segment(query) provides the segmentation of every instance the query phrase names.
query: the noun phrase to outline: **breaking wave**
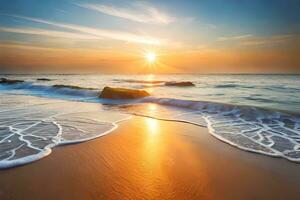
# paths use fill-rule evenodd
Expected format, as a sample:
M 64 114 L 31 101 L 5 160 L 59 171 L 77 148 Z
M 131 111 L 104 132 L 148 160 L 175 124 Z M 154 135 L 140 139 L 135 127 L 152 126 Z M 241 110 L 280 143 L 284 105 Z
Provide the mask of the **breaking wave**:
M 86 88 L 77 86 L 67 85 L 39 85 L 29 82 L 21 82 L 23 83 L 9 84 L 0 84 L 0 90 L 5 91 L 12 91 L 17 90 L 21 92 L 23 91 L 27 93 L 24 94 L 32 94 L 48 96 L 52 95 L 56 95 L 73 96 L 82 98 L 83 97 L 96 97 L 99 95 L 100 91 L 96 89 L 92 88 Z
M 192 101 L 186 100 L 162 98 L 147 98 L 142 101 L 164 105 L 189 109 L 176 115 L 162 117 L 164 116 L 154 115 L 157 117 L 179 121 L 183 121 L 202 126 L 207 126 L 211 134 L 217 138 L 225 142 L 244 150 L 272 156 L 285 158 L 291 161 L 300 162 L 300 116 L 297 114 L 290 114 L 277 111 L 254 107 L 224 104 L 211 102 Z

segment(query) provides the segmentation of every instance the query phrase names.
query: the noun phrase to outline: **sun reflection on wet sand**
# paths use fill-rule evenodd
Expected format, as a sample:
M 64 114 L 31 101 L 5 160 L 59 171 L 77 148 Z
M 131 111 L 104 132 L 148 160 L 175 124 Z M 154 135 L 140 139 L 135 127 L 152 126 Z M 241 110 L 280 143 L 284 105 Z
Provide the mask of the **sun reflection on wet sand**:
M 165 147 L 163 144 L 163 140 L 164 134 L 162 134 L 157 120 L 155 119 L 147 118 L 144 120 L 145 126 L 145 132 L 144 153 L 142 157 L 143 158 L 144 174 L 146 177 L 144 180 L 144 184 L 147 188 L 148 194 L 151 198 L 157 198 L 158 193 L 156 192 L 159 190 L 159 186 L 167 182 L 166 177 L 162 170 L 163 156 L 165 151 Z
M 148 107 L 149 111 L 156 111 L 157 109 L 157 105 L 155 104 L 148 104 Z
M 162 194 L 161 188 L 165 188 L 163 192 L 172 194 L 175 190 L 183 196 L 187 196 L 186 191 L 200 192 L 203 188 L 197 181 L 205 178 L 201 172 L 201 163 L 195 156 L 195 150 L 183 140 L 181 136 L 172 134 L 172 127 L 168 126 L 161 127 L 161 122 L 158 120 L 150 118 L 146 118 L 142 120 L 145 125 L 144 134 L 144 148 L 142 156 L 143 168 L 143 173 L 144 175 L 142 184 L 145 186 L 149 196 L 154 199 L 160 198 Z M 155 104 L 147 106 L 149 110 L 156 110 Z M 191 174 L 188 169 L 193 169 Z
M 157 128 L 158 130 L 158 123 L 156 119 L 148 118 L 146 120 L 147 128 L 150 134 L 154 134 L 158 133 Z
M 143 157 L 142 155 L 144 166 L 144 171 L 146 178 L 144 179 L 144 183 L 147 188 L 149 192 L 149 196 L 153 198 L 156 197 L 159 185 L 166 183 L 166 177 L 162 170 L 163 157 L 165 150 L 164 139 L 165 135 L 161 131 L 158 120 L 150 118 L 144 118 L 145 127 L 144 132 L 145 135 Z M 149 104 L 146 108 L 150 114 L 154 112 L 157 108 L 155 104 Z
M 158 143 L 159 143 L 162 136 L 163 135 L 159 135 L 160 133 L 160 128 L 158 125 L 158 120 L 151 118 L 145 118 L 145 122 L 146 128 L 145 132 L 147 133 L 146 139 L 146 143 L 147 155 L 149 151 L 152 155 L 150 155 L 152 157 L 153 154 L 155 154 L 155 150 L 157 147 Z M 157 107 L 155 104 L 149 104 L 147 107 L 149 114 L 153 114 L 156 111 Z M 149 157 L 149 155 L 147 156 Z

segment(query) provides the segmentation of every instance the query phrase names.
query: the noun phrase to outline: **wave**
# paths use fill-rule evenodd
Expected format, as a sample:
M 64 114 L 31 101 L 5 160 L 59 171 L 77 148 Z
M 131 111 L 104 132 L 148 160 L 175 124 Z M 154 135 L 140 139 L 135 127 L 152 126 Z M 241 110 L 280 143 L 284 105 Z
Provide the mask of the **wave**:
M 215 85 L 215 88 L 234 88 L 239 86 L 236 84 L 218 84 L 220 85 Z
M 262 87 L 262 89 L 274 91 L 284 91 L 289 90 L 293 92 L 299 92 L 300 90 L 300 88 L 296 87 L 287 86 L 283 85 L 273 85 L 266 87 Z
M 159 104 L 161 105 L 174 106 L 188 109 L 189 111 L 179 115 L 173 116 L 168 119 L 179 121 L 183 121 L 203 126 L 203 120 L 212 135 L 221 140 L 236 147 L 244 150 L 267 155 L 272 156 L 285 158 L 291 161 L 300 162 L 300 116 L 296 114 L 290 114 L 277 111 L 254 107 L 225 104 L 211 102 L 182 100 L 178 99 L 158 98 L 147 98 L 142 101 Z
M 0 104 L 0 169 L 12 167 L 29 163 L 40 159 L 51 154 L 53 148 L 59 145 L 72 144 L 94 139 L 110 133 L 117 128 L 119 123 L 130 118 L 132 116 L 116 112 L 107 111 L 100 109 L 98 105 L 76 102 L 51 100 L 26 96 L 5 95 L 1 94 L 1 97 L 5 104 Z M 24 105 L 18 108 L 15 105 Z
M 68 85 L 54 84 L 56 85 L 52 85 L 52 87 L 57 88 L 65 89 L 65 88 L 69 89 L 80 90 L 97 90 L 94 88 L 80 87 L 81 86 Z
M 38 160 L 51 154 L 52 150 L 55 146 L 84 142 L 90 140 L 109 134 L 118 127 L 118 123 L 122 120 L 112 123 L 94 122 L 90 118 L 91 122 L 80 121 L 69 114 L 67 115 L 68 119 L 59 119 L 59 121 L 54 118 L 52 121 L 46 122 L 39 121 L 33 126 L 28 129 L 20 130 L 17 132 L 13 132 L 0 141 L 0 147 L 6 146 L 5 152 L 1 148 L 0 155 L 0 168 L 8 168 L 26 164 Z M 17 124 L 13 124 L 7 128 L 13 130 Z M 21 122 L 26 124 L 26 119 Z M 49 128 L 46 132 L 45 128 Z M 33 133 L 29 133 L 29 131 L 33 131 Z M 127 118 L 123 120 L 130 119 Z
M 77 86 L 67 85 L 49 85 L 51 86 L 45 85 L 37 85 L 33 83 L 29 82 L 21 82 L 23 83 L 9 84 L 11 85 L 4 84 L 0 84 L 0 90 L 9 90 L 7 91 L 16 90 L 21 90 L 34 94 L 38 94 L 47 96 L 52 95 L 56 95 L 73 96 L 82 98 L 83 97 L 97 97 L 100 93 L 100 91 L 96 89 L 92 88 L 86 88 Z
M 278 102 L 272 99 L 260 98 L 262 97 L 249 96 L 251 97 L 244 97 L 245 99 L 258 102 L 267 103 L 273 103 Z
M 218 84 L 213 87 L 218 88 L 253 88 L 256 86 L 249 86 L 237 84 L 231 83 L 227 83 L 229 84 Z

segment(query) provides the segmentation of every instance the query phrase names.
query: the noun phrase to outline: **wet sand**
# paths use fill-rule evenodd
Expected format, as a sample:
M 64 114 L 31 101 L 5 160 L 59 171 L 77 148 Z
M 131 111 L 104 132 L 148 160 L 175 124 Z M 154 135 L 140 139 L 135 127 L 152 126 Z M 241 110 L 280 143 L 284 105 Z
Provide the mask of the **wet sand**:
M 50 156 L 33 163 L 19 167 L 4 170 L 0 170 L 0 199 L 98 199 L 124 200 L 157 199 L 244 199 L 300 199 L 300 164 L 293 163 L 285 160 L 242 151 L 220 141 L 209 134 L 207 129 L 183 123 L 161 121 L 139 117 L 133 117 L 133 119 L 122 123 L 119 128 L 112 133 L 101 138 L 79 144 L 56 147 Z

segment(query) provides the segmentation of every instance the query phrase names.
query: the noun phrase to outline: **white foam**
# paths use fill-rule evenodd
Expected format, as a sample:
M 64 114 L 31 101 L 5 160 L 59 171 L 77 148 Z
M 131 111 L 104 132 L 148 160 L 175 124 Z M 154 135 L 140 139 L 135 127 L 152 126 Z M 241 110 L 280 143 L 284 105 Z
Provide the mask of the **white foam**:
M 28 163 L 42 158 L 50 154 L 52 148 L 58 145 L 68 144 L 81 142 L 97 138 L 106 135 L 116 129 L 121 121 L 130 119 L 130 115 L 103 110 L 100 104 L 83 103 L 49 99 L 45 99 L 27 96 L 9 95 L 0 94 L 1 101 L 0 108 L 0 168 L 5 168 Z M 223 104 L 210 102 L 190 101 L 177 99 L 149 97 L 133 102 L 135 106 L 142 106 L 134 112 L 134 105 L 127 110 L 117 107 L 117 110 L 124 111 L 163 120 L 168 120 L 193 124 L 199 126 L 207 126 L 211 134 L 215 137 L 240 149 L 266 155 L 285 158 L 291 161 L 300 162 L 300 120 L 299 116 L 291 115 L 278 112 L 251 107 Z M 160 109 L 154 110 L 148 113 L 143 104 L 138 104 L 148 102 L 163 105 Z
M 0 98 L 6 100 L 8 105 L 13 103 L 32 102 L 34 106 L 30 106 L 22 108 L 13 109 L 13 105 L 10 110 L 3 110 L 0 114 L 0 168 L 6 168 L 26 164 L 40 159 L 50 154 L 52 148 L 58 145 L 71 144 L 91 140 L 109 134 L 118 127 L 118 123 L 131 118 L 130 115 L 115 112 L 105 111 L 96 104 L 82 103 L 76 102 L 58 101 L 27 96 L 1 95 Z
M 171 120 L 181 122 L 189 123 L 202 126 L 206 125 L 213 136 L 231 145 L 243 150 L 262 154 L 272 156 L 285 158 L 291 161 L 300 162 L 300 120 L 299 116 L 268 110 L 253 107 L 232 105 L 209 102 L 192 101 L 176 99 L 162 98 L 155 98 L 151 97 L 143 100 L 145 102 L 150 102 L 163 105 L 179 107 L 187 109 L 187 113 L 164 117 L 160 117 L 159 115 L 146 113 L 146 116 L 155 116 L 156 119 Z M 204 119 L 206 123 L 202 123 Z

